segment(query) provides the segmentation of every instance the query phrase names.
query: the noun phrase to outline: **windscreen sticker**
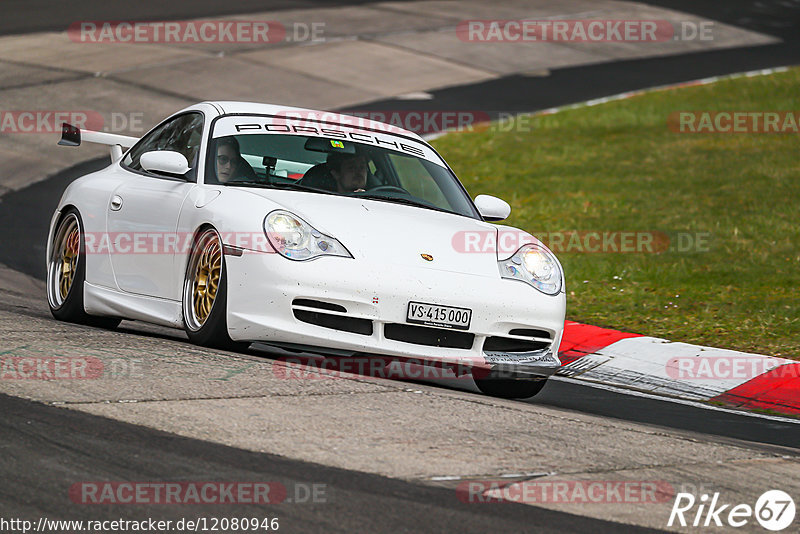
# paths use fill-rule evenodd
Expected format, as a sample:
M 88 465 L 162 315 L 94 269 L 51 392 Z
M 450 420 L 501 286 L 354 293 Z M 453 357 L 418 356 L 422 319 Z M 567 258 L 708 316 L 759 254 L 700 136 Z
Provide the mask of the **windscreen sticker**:
M 335 148 L 344 149 L 346 141 L 369 145 L 396 151 L 424 159 L 440 166 L 444 167 L 443 161 L 426 143 L 385 133 L 377 133 L 370 131 L 360 130 L 344 125 L 330 125 L 314 123 L 301 119 L 295 120 L 283 117 L 247 116 L 237 116 L 225 116 L 216 121 L 212 137 L 216 138 L 234 135 L 261 134 L 276 134 L 310 136 L 326 138 L 331 138 L 331 146 Z

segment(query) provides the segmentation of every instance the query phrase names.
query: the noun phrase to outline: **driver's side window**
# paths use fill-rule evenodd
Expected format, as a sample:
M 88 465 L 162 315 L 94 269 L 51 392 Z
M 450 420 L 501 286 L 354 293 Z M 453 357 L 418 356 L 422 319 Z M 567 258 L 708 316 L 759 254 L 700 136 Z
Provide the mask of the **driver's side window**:
M 191 169 L 187 175 L 187 180 L 195 181 L 198 162 L 198 154 L 202 137 L 203 117 L 202 113 L 188 113 L 179 116 L 161 125 L 140 140 L 128 153 L 122 161 L 122 165 L 127 168 L 139 172 L 145 172 L 140 163 L 141 154 L 151 151 L 167 150 L 179 152 L 185 156 Z

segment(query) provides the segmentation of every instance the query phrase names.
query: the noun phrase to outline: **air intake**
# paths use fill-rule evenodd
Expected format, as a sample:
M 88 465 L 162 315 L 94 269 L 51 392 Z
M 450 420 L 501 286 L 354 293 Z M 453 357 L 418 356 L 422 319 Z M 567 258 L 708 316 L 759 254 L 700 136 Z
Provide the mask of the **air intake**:
M 421 345 L 450 348 L 467 349 L 471 349 L 474 341 L 474 335 L 470 333 L 443 329 L 422 327 L 403 324 L 389 323 L 384 326 L 384 336 L 388 339 Z

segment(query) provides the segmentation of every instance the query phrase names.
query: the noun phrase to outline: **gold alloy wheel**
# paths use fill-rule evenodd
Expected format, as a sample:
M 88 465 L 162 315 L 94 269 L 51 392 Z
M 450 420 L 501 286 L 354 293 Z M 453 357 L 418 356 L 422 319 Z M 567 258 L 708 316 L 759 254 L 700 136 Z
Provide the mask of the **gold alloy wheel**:
M 67 298 L 73 285 L 78 268 L 81 238 L 80 229 L 77 218 L 74 214 L 70 214 L 61 224 L 58 230 L 54 241 L 51 259 L 49 266 L 48 281 L 51 304 L 56 308 L 60 307 Z
M 208 230 L 201 235 L 193 254 L 189 272 L 191 281 L 187 288 L 191 294 L 185 295 L 191 303 L 191 312 L 187 320 L 192 330 L 198 330 L 204 325 L 211 313 L 218 291 L 221 278 L 222 264 L 222 250 L 219 239 L 213 230 Z
M 66 298 L 72 285 L 76 273 L 79 254 L 80 233 L 76 224 L 63 241 L 63 245 L 61 249 L 61 266 L 59 278 L 59 292 L 62 299 Z

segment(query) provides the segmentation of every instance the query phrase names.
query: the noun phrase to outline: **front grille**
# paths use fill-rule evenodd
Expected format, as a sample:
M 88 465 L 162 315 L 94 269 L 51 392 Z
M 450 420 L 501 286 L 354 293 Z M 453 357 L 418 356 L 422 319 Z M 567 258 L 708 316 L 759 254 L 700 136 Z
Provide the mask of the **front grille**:
M 350 317 L 295 309 L 293 311 L 295 318 L 303 322 L 331 329 L 350 332 L 370 336 L 373 332 L 373 324 L 371 320 Z
M 547 331 L 536 329 L 513 329 L 509 331 L 509 335 L 532 337 L 552 339 L 551 333 Z
M 532 352 L 541 350 L 550 346 L 550 342 L 514 339 L 496 336 L 486 338 L 484 345 L 483 350 L 491 352 Z
M 466 332 L 393 323 L 387 323 L 384 328 L 384 336 L 388 339 L 421 345 L 450 348 L 467 349 L 471 349 L 474 341 L 474 335 Z

